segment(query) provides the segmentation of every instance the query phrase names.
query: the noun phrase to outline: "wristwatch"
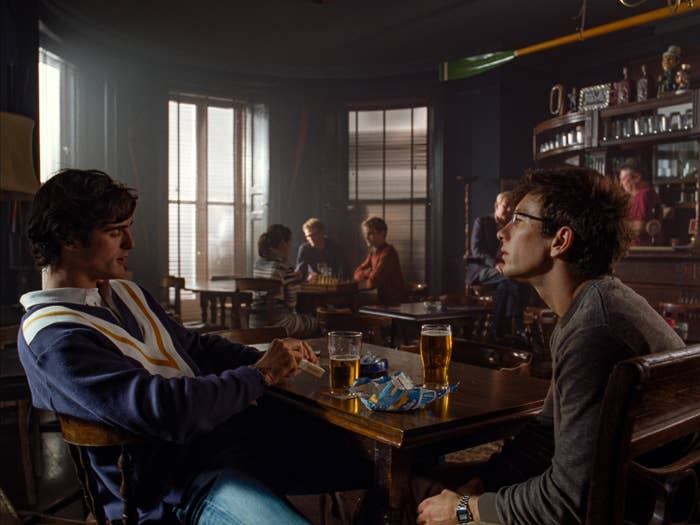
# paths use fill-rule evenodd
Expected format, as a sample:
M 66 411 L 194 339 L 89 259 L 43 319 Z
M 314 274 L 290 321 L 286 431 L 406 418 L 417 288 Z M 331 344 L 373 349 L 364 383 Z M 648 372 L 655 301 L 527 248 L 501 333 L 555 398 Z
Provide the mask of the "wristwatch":
M 457 522 L 461 524 L 464 523 L 468 523 L 473 521 L 473 516 L 469 508 L 470 495 L 462 495 L 456 507 L 456 514 Z

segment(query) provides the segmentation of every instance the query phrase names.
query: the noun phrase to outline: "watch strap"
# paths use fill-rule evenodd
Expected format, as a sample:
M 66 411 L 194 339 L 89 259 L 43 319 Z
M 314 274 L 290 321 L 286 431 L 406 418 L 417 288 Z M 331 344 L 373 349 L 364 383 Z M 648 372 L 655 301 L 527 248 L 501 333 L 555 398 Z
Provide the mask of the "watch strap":
M 457 522 L 461 524 L 464 523 L 468 523 L 473 521 L 473 516 L 469 507 L 470 495 L 463 495 L 460 499 L 458 504 L 456 508 L 456 514 Z

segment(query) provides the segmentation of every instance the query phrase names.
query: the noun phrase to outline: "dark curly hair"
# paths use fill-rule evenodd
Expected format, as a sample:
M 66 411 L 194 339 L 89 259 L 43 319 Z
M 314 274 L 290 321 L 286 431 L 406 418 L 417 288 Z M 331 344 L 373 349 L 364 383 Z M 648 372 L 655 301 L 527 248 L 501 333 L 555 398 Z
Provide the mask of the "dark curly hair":
M 288 242 L 291 240 L 292 234 L 291 230 L 287 227 L 281 224 L 273 224 L 268 227 L 267 231 L 260 236 L 258 240 L 258 253 L 261 258 L 269 258 L 272 254 L 272 250 L 278 247 L 280 243 L 284 241 Z
M 627 217 L 630 202 L 628 194 L 612 179 L 604 176 L 592 169 L 571 167 L 561 167 L 552 169 L 535 169 L 526 171 L 513 193 L 513 202 L 518 203 L 528 194 L 534 196 L 541 205 L 541 215 L 545 219 L 542 225 L 542 236 L 552 237 L 560 227 L 569 226 L 574 232 L 573 246 L 566 255 L 566 260 L 573 265 L 580 278 L 587 279 L 611 273 L 613 265 L 626 251 L 632 238 L 632 234 Z
M 33 200 L 31 215 L 28 222 L 28 235 L 35 263 L 40 267 L 56 264 L 60 258 L 62 246 L 78 241 L 87 245 L 91 231 L 107 224 L 121 222 L 133 214 L 138 197 L 135 190 L 115 181 L 104 172 L 96 170 L 65 169 L 58 172 L 40 187 Z

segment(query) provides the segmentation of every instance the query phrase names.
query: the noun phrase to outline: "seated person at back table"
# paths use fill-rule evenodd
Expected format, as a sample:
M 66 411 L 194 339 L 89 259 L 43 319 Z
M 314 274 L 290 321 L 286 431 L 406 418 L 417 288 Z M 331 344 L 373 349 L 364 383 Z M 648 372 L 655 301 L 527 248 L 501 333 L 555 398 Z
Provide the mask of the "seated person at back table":
M 621 165 L 619 172 L 619 181 L 623 188 L 631 197 L 631 202 L 629 212 L 629 217 L 635 237 L 631 244 L 640 246 L 651 244 L 651 238 L 646 229 L 647 222 L 660 217 L 661 200 L 649 183 L 643 178 L 637 162 L 632 159 Z
M 376 287 L 379 304 L 395 304 L 407 301 L 407 287 L 401 269 L 398 254 L 394 247 L 386 242 L 387 226 L 384 220 L 378 217 L 372 217 L 365 220 L 362 224 L 363 235 L 370 250 L 368 256 L 356 269 L 354 273 L 354 280 L 359 283 L 360 288 L 371 289 Z
M 272 322 L 274 326 L 280 326 L 286 329 L 289 336 L 298 337 L 308 337 L 318 333 L 318 321 L 316 317 L 296 312 L 297 295 L 300 289 L 301 278 L 288 261 L 292 235 L 290 229 L 280 224 L 273 224 L 260 237 L 258 241 L 258 252 L 260 257 L 255 263 L 253 273 L 254 277 L 267 278 L 278 280 L 282 287 L 274 299 L 274 318 Z M 251 306 L 251 327 L 260 327 L 268 324 L 266 317 L 266 302 L 262 292 L 256 295 Z
M 471 234 L 470 251 L 470 261 L 467 267 L 467 283 L 471 285 L 496 285 L 496 294 L 494 306 L 493 336 L 498 339 L 503 335 L 509 334 L 514 327 L 517 333 L 523 330 L 523 307 L 521 295 L 522 285 L 515 281 L 507 278 L 502 272 L 503 262 L 500 257 L 500 242 L 497 237 L 497 231 L 505 225 L 510 218 L 512 210 L 511 192 L 503 192 L 498 194 L 494 201 L 494 214 L 476 218 Z
M 316 275 L 323 274 L 322 270 L 329 271 L 331 276 L 341 279 L 346 277 L 347 268 L 343 254 L 340 246 L 326 236 L 324 224 L 318 218 L 309 218 L 302 226 L 306 241 L 299 246 L 296 262 L 296 270 L 301 276 L 303 280 L 309 280 Z
M 35 195 L 27 230 L 35 262 L 46 270 L 46 289 L 25 293 L 20 300 L 26 311 L 18 337 L 18 348 L 35 407 L 124 430 L 154 441 L 131 449 L 139 488 L 136 500 L 140 523 L 242 523 L 309 524 L 277 495 L 299 487 L 285 487 L 290 472 L 312 472 L 308 458 L 319 457 L 327 464 L 330 453 L 319 453 L 317 444 L 304 452 L 300 449 L 309 438 L 282 428 L 283 422 L 267 420 L 254 404 L 268 388 L 296 371 L 302 358 L 318 362 L 307 344 L 294 339 L 275 340 L 265 353 L 217 336 L 192 333 L 168 316 L 156 300 L 136 283 L 126 280 L 128 255 L 135 245 L 131 230 L 137 198 L 134 191 L 99 171 L 63 170 L 44 183 Z M 94 447 L 88 453 L 97 475 L 96 505 L 104 507 L 108 520 L 121 520 L 123 505 L 120 493 L 121 478 L 116 463 L 121 447 Z M 285 433 L 285 442 L 263 439 L 281 431 Z
M 498 231 L 502 245 L 504 276 L 531 283 L 544 302 L 560 317 L 551 339 L 553 370 L 550 386 L 541 414 L 522 429 L 470 479 L 467 472 L 447 489 L 442 482 L 416 477 L 410 485 L 417 506 L 417 523 L 424 525 L 476 522 L 528 525 L 556 525 L 585 522 L 588 491 L 596 438 L 599 429 L 601 405 L 611 371 L 618 362 L 636 356 L 685 347 L 683 341 L 645 299 L 611 275 L 613 265 L 625 252 L 631 237 L 626 217 L 629 198 L 613 180 L 588 169 L 568 167 L 548 170 L 532 170 L 526 174 L 514 191 L 515 208 L 512 220 Z M 639 497 L 630 509 L 636 513 L 641 503 L 653 503 L 653 497 L 641 502 Z M 693 441 L 683 440 L 676 452 L 686 452 Z M 437 479 L 437 469 L 431 473 Z

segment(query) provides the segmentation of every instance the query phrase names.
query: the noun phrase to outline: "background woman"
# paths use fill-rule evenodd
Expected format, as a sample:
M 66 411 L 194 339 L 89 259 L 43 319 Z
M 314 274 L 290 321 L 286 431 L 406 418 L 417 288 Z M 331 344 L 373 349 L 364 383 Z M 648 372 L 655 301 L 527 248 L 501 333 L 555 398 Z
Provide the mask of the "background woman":
M 266 232 L 261 235 L 258 241 L 258 253 L 260 257 L 256 262 L 254 268 L 254 277 L 275 279 L 280 281 L 282 285 L 280 292 L 274 297 L 274 326 L 284 327 L 290 337 L 308 337 L 314 335 L 318 332 L 318 323 L 316 317 L 296 313 L 297 294 L 299 290 L 301 278 L 288 261 L 292 234 L 290 229 L 280 224 L 274 224 L 269 226 Z M 265 315 L 266 311 L 265 295 L 261 293 L 256 295 L 252 305 L 250 323 L 252 328 L 266 325 Z

